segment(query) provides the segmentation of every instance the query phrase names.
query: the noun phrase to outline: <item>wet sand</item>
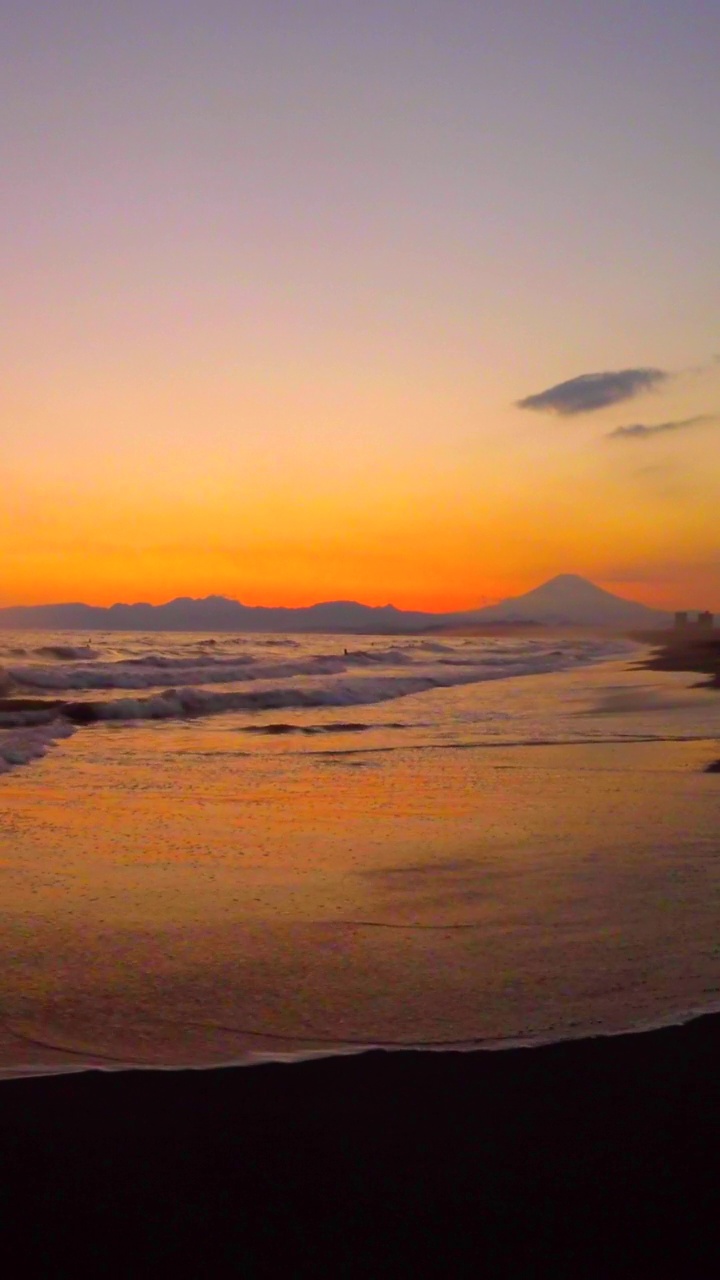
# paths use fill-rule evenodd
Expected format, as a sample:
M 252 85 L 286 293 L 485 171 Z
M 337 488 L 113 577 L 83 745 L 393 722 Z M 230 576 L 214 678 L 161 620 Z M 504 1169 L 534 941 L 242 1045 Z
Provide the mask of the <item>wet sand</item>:
M 3 780 L 4 811 L 0 815 L 0 1074 L 98 1065 L 221 1066 L 275 1055 L 360 1047 L 542 1041 L 653 1024 L 719 1003 L 716 908 L 720 895 L 720 791 L 704 771 L 715 755 L 713 742 L 629 742 L 332 756 L 332 761 L 381 760 L 380 766 L 326 768 L 326 755 L 288 757 L 279 803 L 276 754 L 234 759 L 214 728 L 203 741 L 208 755 L 183 763 L 162 733 L 132 740 L 132 754 L 118 754 L 112 729 L 88 743 L 80 733 L 38 763 Z M 687 698 L 716 702 L 716 695 L 690 691 Z
M 663 671 L 696 672 L 709 676 L 708 680 L 702 681 L 700 687 L 720 689 L 720 635 L 715 628 L 710 636 L 689 638 L 682 635 L 672 635 L 642 664 L 648 669 Z M 707 772 L 720 774 L 720 758 L 707 766 Z

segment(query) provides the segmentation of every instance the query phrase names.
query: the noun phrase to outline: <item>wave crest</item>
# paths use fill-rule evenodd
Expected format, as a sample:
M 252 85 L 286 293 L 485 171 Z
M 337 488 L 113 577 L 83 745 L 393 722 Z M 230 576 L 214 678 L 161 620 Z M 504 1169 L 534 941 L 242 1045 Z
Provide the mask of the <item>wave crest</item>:
M 56 740 L 70 737 L 76 731 L 67 720 L 58 718 L 49 724 L 29 726 L 0 731 L 0 774 L 8 772 L 12 768 L 25 764 L 43 756 Z

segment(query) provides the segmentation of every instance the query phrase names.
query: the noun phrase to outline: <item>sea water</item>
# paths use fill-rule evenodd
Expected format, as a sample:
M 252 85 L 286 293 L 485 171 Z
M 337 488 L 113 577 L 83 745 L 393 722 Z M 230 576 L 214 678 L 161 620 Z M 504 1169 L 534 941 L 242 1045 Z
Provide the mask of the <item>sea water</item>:
M 690 674 L 643 671 L 643 648 L 621 639 L 566 635 L 499 637 L 0 634 L 0 746 L 0 914 L 3 927 L 0 1068 L 6 1072 L 69 1069 L 74 1065 L 202 1065 L 355 1050 L 366 1046 L 493 1047 L 654 1024 L 713 1006 L 719 995 L 718 956 L 720 785 L 704 768 L 720 753 L 720 698 Z

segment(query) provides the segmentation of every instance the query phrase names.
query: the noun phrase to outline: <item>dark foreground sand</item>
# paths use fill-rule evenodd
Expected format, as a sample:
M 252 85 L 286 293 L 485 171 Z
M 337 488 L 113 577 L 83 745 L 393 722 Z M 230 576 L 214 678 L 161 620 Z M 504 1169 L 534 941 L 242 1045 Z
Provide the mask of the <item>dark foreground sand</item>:
M 720 1017 L 706 1016 L 682 1027 L 533 1049 L 471 1054 L 383 1053 L 294 1064 L 193 1072 L 91 1073 L 5 1082 L 0 1088 L 3 1250 L 19 1238 L 26 1275 L 32 1255 L 42 1275 L 106 1274 L 199 1276 L 477 1274 L 489 1276 L 714 1276 L 720 1265 Z

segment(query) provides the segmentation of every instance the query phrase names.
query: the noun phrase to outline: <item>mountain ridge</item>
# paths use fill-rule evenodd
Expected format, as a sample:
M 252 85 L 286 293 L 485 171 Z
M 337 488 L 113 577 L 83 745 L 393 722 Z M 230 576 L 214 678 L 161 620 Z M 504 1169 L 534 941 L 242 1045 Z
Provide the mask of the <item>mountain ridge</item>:
M 404 632 L 467 625 L 550 625 L 628 628 L 650 628 L 666 626 L 672 615 L 614 594 L 576 574 L 560 574 L 525 593 L 476 610 L 436 613 L 418 610 L 402 610 L 393 605 L 372 606 L 349 600 L 321 601 L 309 606 L 250 606 L 220 594 L 199 598 L 180 596 L 159 605 L 142 602 L 95 606 L 80 602 L 27 606 L 13 606 L 0 609 L 0 628 L 24 630 L 141 630 L 287 632 L 335 631 L 368 632 L 379 629 Z
M 529 617 L 544 624 L 597 625 L 636 627 L 658 625 L 661 618 L 666 623 L 671 619 L 670 613 L 616 595 L 577 574 L 560 574 L 518 597 L 507 599 L 482 611 L 486 621 L 515 621 Z

